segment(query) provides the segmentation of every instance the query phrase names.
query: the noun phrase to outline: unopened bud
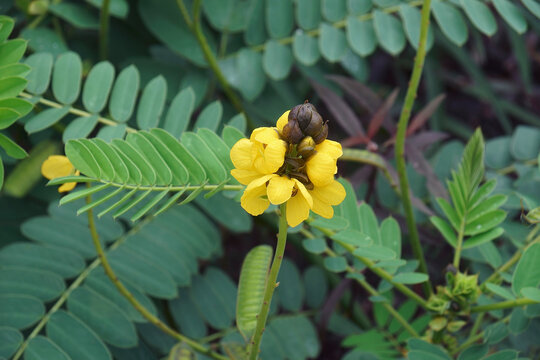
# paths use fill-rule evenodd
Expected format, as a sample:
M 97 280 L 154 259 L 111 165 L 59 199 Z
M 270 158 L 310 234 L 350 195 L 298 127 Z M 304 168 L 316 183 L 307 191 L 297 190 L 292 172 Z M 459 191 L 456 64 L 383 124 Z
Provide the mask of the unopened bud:
M 288 143 L 293 144 L 298 144 L 304 136 L 300 128 L 299 127 L 298 122 L 294 120 L 289 120 L 289 122 L 284 126 L 282 131 L 282 135 Z
M 302 156 L 303 159 L 306 159 L 313 155 L 315 151 L 315 142 L 312 137 L 308 136 L 305 136 L 300 143 L 297 148 L 298 152 L 298 154 Z
M 313 135 L 313 138 L 316 144 L 319 144 L 323 142 L 327 138 L 328 134 L 328 126 L 326 122 L 322 127 L 319 133 L 315 135 Z

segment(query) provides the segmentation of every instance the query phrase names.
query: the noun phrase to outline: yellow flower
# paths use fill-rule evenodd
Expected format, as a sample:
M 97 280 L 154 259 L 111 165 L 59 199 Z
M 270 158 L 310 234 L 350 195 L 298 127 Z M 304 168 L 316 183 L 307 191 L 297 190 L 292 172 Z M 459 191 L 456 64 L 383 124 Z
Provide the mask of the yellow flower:
M 73 175 L 79 175 L 80 173 L 77 169 L 77 172 L 66 156 L 57 155 L 53 155 L 48 157 L 48 159 L 44 161 L 41 167 L 41 172 L 44 177 L 50 180 L 61 177 Z M 76 186 L 77 182 L 70 182 L 61 185 L 58 189 L 59 193 L 65 192 L 69 192 Z
M 275 127 L 256 128 L 248 139 L 241 139 L 231 148 L 230 156 L 235 168 L 230 172 L 240 183 L 247 186 L 241 199 L 241 206 L 250 214 L 256 216 L 262 214 L 271 204 L 278 205 L 286 203 L 286 215 L 288 224 L 293 227 L 298 225 L 309 217 L 310 210 L 326 218 L 330 218 L 334 215 L 332 206 L 341 203 L 345 197 L 345 188 L 333 178 L 337 171 L 336 161 L 342 154 L 342 147 L 337 141 L 325 140 L 316 145 L 310 137 L 304 138 L 309 140 L 297 145 L 287 143 L 282 135 L 283 127 L 287 124 L 290 111 L 287 111 L 279 118 Z M 301 144 L 307 144 L 308 149 L 304 151 Z

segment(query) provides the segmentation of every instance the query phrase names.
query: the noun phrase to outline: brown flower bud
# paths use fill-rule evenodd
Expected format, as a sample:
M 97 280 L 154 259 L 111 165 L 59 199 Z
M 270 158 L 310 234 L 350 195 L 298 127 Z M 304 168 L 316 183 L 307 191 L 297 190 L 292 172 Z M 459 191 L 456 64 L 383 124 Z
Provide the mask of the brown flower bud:
M 302 156 L 303 159 L 306 159 L 313 155 L 315 151 L 315 142 L 312 137 L 308 136 L 305 136 L 300 143 L 297 148 L 298 154 Z
M 298 112 L 299 110 L 303 105 L 304 104 L 300 104 L 293 107 L 289 113 L 288 118 L 289 122 L 291 120 L 296 120 L 298 116 Z
M 316 127 L 316 124 L 311 125 L 312 120 L 317 121 L 317 118 L 313 119 L 313 114 L 318 114 L 315 107 L 310 103 L 306 103 L 299 106 L 298 113 L 296 118 L 302 131 L 306 133 L 308 127 L 312 129 Z M 321 125 L 322 123 L 322 117 L 321 119 Z
M 320 130 L 321 131 L 317 134 L 312 136 L 312 137 L 316 144 L 320 144 L 321 143 L 327 138 L 328 134 L 328 125 L 326 121 L 325 123 Z
M 282 135 L 288 143 L 293 144 L 298 144 L 304 136 L 299 126 L 297 121 L 293 120 L 289 120 L 289 122 L 284 126 L 282 131 Z

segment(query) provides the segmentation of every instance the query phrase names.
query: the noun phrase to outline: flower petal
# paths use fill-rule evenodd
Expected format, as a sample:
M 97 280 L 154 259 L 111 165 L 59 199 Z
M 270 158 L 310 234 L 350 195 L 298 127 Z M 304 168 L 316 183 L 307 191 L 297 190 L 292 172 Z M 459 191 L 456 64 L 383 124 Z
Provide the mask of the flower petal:
M 257 171 L 250 169 L 232 169 L 231 171 L 231 175 L 239 182 L 244 185 L 248 185 L 250 183 L 254 180 L 257 179 L 263 175 Z
M 283 165 L 287 148 L 286 143 L 282 140 L 274 140 L 265 147 L 264 154 L 264 158 L 267 171 L 272 173 L 275 172 Z
M 290 112 L 290 110 L 287 111 L 281 115 L 277 121 L 276 126 L 280 133 L 282 132 L 283 128 L 288 122 L 288 116 Z
M 345 199 L 346 193 L 344 188 L 341 183 L 335 180 L 328 185 L 323 187 L 315 187 L 310 192 L 314 199 L 316 199 L 321 202 L 331 205 L 337 205 L 341 203 Z
M 254 140 L 264 144 L 268 144 L 276 140 L 279 140 L 280 138 L 276 128 L 272 127 L 261 127 L 263 128 L 258 128 L 254 130 L 251 136 L 252 140 Z
M 52 179 L 71 175 L 74 171 L 74 167 L 66 156 L 56 155 L 52 155 L 47 158 L 43 163 L 41 167 L 41 172 L 44 177 L 48 179 Z
M 293 179 L 295 182 L 296 186 L 299 191 L 300 195 L 304 197 L 310 207 L 314 206 L 313 205 L 313 200 L 311 195 L 304 185 L 299 180 L 295 179 Z M 298 195 L 299 194 L 295 195 L 298 196 Z
M 318 198 L 314 196 L 313 197 L 313 202 L 312 211 L 321 216 L 328 219 L 332 218 L 334 214 L 334 211 L 331 205 L 322 201 Z
M 331 158 L 336 159 L 342 156 L 343 154 L 342 148 L 341 144 L 335 141 L 329 140 L 324 140 L 323 142 L 317 145 L 316 145 L 315 149 L 316 151 L 328 154 Z
M 267 189 L 267 194 L 268 198 L 271 203 L 276 205 L 281 204 L 285 202 L 291 198 L 292 193 L 295 182 L 287 177 L 285 176 L 277 176 L 270 179 Z
M 58 189 L 58 191 L 59 193 L 68 192 L 74 189 L 77 184 L 76 182 L 68 182 L 70 183 L 65 183 L 61 185 Z
M 275 174 L 268 174 L 270 175 L 265 175 L 251 182 L 246 189 L 246 190 L 260 186 L 264 184 L 272 178 L 275 177 L 279 176 Z
M 252 154 L 253 144 L 249 139 L 244 138 L 235 143 L 230 152 L 230 156 L 231 160 L 236 168 L 241 169 L 248 169 L 252 167 L 253 163 Z
M 334 175 L 337 171 L 336 160 L 331 158 L 327 153 L 318 152 L 310 158 L 306 163 L 306 168 L 307 174 L 311 182 L 316 186 L 325 186 L 331 183 L 334 179 Z
M 286 210 L 286 216 L 289 226 L 294 227 L 301 223 L 309 217 L 309 213 L 310 207 L 308 203 L 304 197 L 297 193 L 297 195 L 288 200 Z
M 270 203 L 266 197 L 266 185 L 264 184 L 257 187 L 253 187 L 249 190 L 246 188 L 241 198 L 241 204 L 242 208 L 250 214 L 256 216 L 262 214 L 268 207 Z
M 272 174 L 263 176 L 251 182 L 246 188 L 241 198 L 241 205 L 250 215 L 256 216 L 262 214 L 268 207 L 270 203 L 267 198 L 266 182 L 277 175 Z

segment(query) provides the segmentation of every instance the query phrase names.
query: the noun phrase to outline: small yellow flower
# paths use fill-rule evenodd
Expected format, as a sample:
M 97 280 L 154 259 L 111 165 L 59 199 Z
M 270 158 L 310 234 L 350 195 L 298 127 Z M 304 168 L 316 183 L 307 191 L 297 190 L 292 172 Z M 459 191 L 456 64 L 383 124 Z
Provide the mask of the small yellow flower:
M 303 136 L 303 141 L 298 144 L 289 143 L 283 133 L 283 128 L 289 121 L 290 111 L 286 111 L 277 121 L 276 127 L 264 127 L 255 129 L 249 139 L 241 139 L 231 148 L 230 156 L 235 168 L 230 172 L 240 183 L 247 186 L 241 199 L 241 206 L 250 214 L 256 216 L 262 214 L 270 204 L 279 205 L 285 203 L 287 207 L 286 214 L 288 224 L 293 227 L 298 225 L 309 217 L 310 210 L 326 218 L 330 218 L 334 215 L 332 206 L 341 203 L 345 197 L 345 188 L 333 178 L 337 171 L 336 161 L 342 154 L 341 145 L 337 142 L 325 139 L 316 145 L 310 136 Z
M 80 173 L 77 169 L 77 172 L 66 156 L 56 155 L 52 155 L 47 158 L 43 163 L 41 167 L 41 172 L 44 177 L 50 180 L 61 177 L 73 175 L 79 175 Z M 70 182 L 61 185 L 58 189 L 59 193 L 65 192 L 69 192 L 76 186 L 77 182 Z

